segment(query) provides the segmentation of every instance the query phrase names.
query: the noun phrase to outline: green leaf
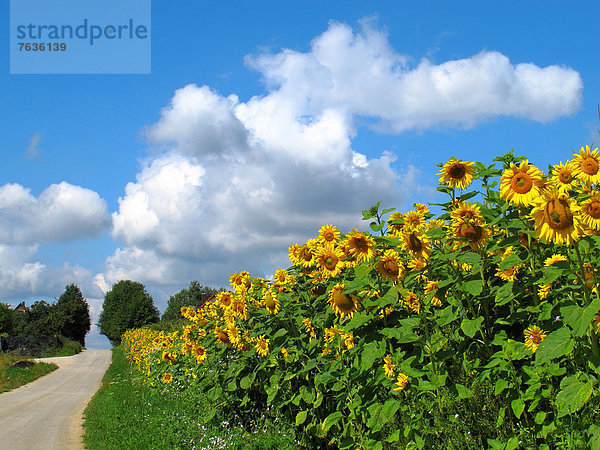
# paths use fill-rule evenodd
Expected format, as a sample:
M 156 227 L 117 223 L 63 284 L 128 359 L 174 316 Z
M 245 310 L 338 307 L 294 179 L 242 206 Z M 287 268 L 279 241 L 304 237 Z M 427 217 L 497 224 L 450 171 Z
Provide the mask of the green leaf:
M 519 398 L 518 398 L 511 401 L 511 407 L 514 413 L 517 418 L 520 418 L 521 414 L 522 414 L 525 407 L 525 404 L 523 400 Z
M 355 313 L 353 317 L 344 327 L 344 331 L 351 331 L 361 326 L 373 318 L 364 311 L 360 311 L 362 312 Z
M 592 302 L 587 307 L 583 308 L 577 305 L 565 306 L 560 309 L 564 322 L 574 330 L 576 335 L 580 337 L 584 335 L 590 327 L 591 322 L 600 309 L 600 299 L 596 296 Z
M 363 370 L 367 370 L 371 369 L 375 361 L 376 360 L 383 357 L 385 353 L 385 345 L 381 345 L 377 342 L 373 341 L 365 345 L 364 346 L 361 356 L 361 367 Z
M 554 264 L 545 269 L 544 271 L 544 275 L 541 281 L 541 284 L 546 284 L 550 283 L 554 281 L 565 273 L 565 270 L 561 268 Z
M 590 438 L 588 442 L 589 448 L 592 450 L 600 450 L 600 427 L 597 425 L 593 424 L 588 427 L 587 434 Z
M 534 420 L 536 424 L 541 425 L 544 421 L 547 415 L 547 413 L 541 411 L 537 413 L 534 419 Z
M 472 280 L 463 282 L 462 287 L 465 291 L 474 296 L 478 296 L 482 291 L 483 287 L 483 283 L 481 279 L 480 278 Z
M 539 365 L 569 353 L 573 350 L 574 343 L 568 328 L 563 326 L 559 329 L 552 332 L 541 342 L 536 352 L 535 362 Z
M 481 325 L 484 319 L 482 316 L 475 319 L 463 319 L 461 324 L 461 328 L 467 337 L 473 338 L 477 332 L 481 329 Z
M 500 306 L 505 304 L 511 301 L 515 297 L 512 291 L 513 289 L 513 283 L 512 281 L 502 285 L 496 292 L 495 298 L 495 302 L 496 306 Z
M 249 389 L 253 382 L 255 377 L 255 373 L 254 373 L 244 376 L 240 381 L 240 388 L 243 389 Z
M 366 263 L 361 263 L 354 268 L 355 277 L 360 280 L 363 280 L 368 277 L 369 274 L 373 267 L 370 264 Z
M 581 409 L 591 396 L 593 389 L 593 383 L 590 381 L 585 382 L 579 380 L 577 376 L 571 376 L 562 379 L 560 386 L 561 390 L 556 397 L 556 402 L 558 410 L 557 417 L 562 417 L 566 415 L 571 414 Z
M 473 397 L 473 392 L 469 389 L 464 386 L 465 385 L 459 384 L 458 383 L 454 385 L 457 390 L 459 398 L 462 399 Z
M 438 326 L 443 327 L 454 321 L 457 317 L 458 314 L 456 310 L 453 305 L 450 305 L 436 313 L 436 322 Z
M 503 391 L 509 386 L 508 382 L 504 379 L 500 378 L 496 381 L 494 391 L 494 395 L 498 395 L 499 394 Z
M 520 265 L 524 263 L 524 261 L 520 259 L 517 255 L 510 255 L 500 262 L 499 267 L 500 270 L 503 271 L 516 266 Z
M 297 413 L 295 420 L 296 426 L 298 426 L 304 423 L 307 417 L 308 413 L 308 411 L 299 411 L 301 412 Z
M 326 432 L 334 425 L 340 421 L 343 417 L 343 413 L 339 411 L 338 411 L 331 413 L 323 422 L 321 426 L 322 430 Z
M 404 328 L 385 328 L 380 330 L 380 334 L 389 337 L 394 338 L 400 343 L 405 343 L 414 342 L 419 340 L 419 336 L 415 334 L 412 330 Z

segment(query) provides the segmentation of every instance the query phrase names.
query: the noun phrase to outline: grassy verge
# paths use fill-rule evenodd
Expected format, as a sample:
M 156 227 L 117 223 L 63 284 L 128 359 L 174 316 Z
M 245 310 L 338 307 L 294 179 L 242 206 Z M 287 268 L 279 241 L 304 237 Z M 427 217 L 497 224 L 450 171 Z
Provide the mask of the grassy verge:
M 297 448 L 292 428 L 283 426 L 272 420 L 265 420 L 250 430 L 234 425 L 217 413 L 211 421 L 205 424 L 203 418 L 211 407 L 206 399 L 199 393 L 186 392 L 178 394 L 161 394 L 146 387 L 135 370 L 125 358 L 121 347 L 116 347 L 113 351 L 113 360 L 103 379 L 103 386 L 92 399 L 85 411 L 85 430 L 84 441 L 86 448 L 95 449 L 168 448 L 217 448 L 284 449 Z
M 28 359 L 24 357 L 0 353 L 0 393 L 13 389 L 30 382 L 54 370 L 58 367 L 54 364 L 42 363 L 37 363 L 30 367 L 25 367 L 21 368 L 17 367 L 9 367 L 14 363 L 18 361 Z

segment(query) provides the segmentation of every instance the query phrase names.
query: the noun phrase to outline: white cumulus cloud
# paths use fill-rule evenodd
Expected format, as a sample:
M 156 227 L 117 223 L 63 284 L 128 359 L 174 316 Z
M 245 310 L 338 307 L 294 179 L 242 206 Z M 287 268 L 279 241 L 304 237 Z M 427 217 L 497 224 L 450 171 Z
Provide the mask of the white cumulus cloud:
M 121 279 L 134 279 L 164 290 L 166 286 L 186 285 L 194 278 L 205 284 L 221 285 L 231 272 L 246 269 L 257 275 L 266 275 L 281 266 L 287 266 L 287 245 L 312 237 L 322 224 L 332 223 L 345 232 L 354 227 L 367 228 L 360 220 L 360 211 L 381 200 L 384 205 L 406 209 L 416 192 L 424 202 L 431 189 L 422 185 L 420 171 L 384 149 L 370 149 L 369 155 L 352 145 L 365 116 L 374 128 L 392 133 L 438 126 L 470 127 L 499 116 L 513 116 L 543 122 L 576 112 L 581 102 L 582 82 L 577 71 L 560 66 L 539 67 L 531 63 L 513 63 L 505 55 L 487 50 L 468 58 L 440 63 L 424 60 L 411 65 L 411 58 L 394 50 L 383 32 L 366 26 L 359 32 L 344 24 L 332 23 L 324 33 L 314 39 L 307 53 L 286 49 L 276 53 L 247 57 L 247 64 L 261 73 L 268 91 L 242 103 L 236 95 L 223 96 L 209 87 L 192 84 L 177 90 L 157 121 L 145 130 L 152 150 L 133 182 L 127 184 L 117 212 L 113 212 L 113 237 L 123 245 L 106 260 L 106 270 L 100 284 L 107 286 Z

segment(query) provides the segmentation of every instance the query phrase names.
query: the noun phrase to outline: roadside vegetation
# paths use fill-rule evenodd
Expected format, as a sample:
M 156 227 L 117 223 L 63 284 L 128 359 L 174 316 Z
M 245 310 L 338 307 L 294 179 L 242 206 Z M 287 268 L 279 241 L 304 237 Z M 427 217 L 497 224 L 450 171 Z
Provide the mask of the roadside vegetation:
M 26 364 L 25 367 L 11 366 L 20 361 L 27 361 L 26 357 L 0 353 L 0 393 L 14 389 L 32 381 L 58 368 L 57 364 L 50 364 L 42 362 L 38 363 Z
M 370 231 L 352 230 L 343 235 L 333 224 L 324 224 L 313 239 L 288 247 L 292 267 L 276 270 L 272 279 L 251 276 L 246 270 L 230 276 L 230 290 L 220 292 L 201 306 L 180 309 L 186 321 L 172 332 L 149 327 L 129 330 L 118 339 L 138 375 L 130 375 L 137 392 L 122 397 L 123 409 L 110 415 L 127 434 L 142 423 L 145 447 L 221 446 L 198 440 L 203 436 L 214 436 L 215 428 L 202 429 L 200 423 L 227 425 L 227 439 L 266 426 L 281 432 L 294 423 L 294 434 L 267 432 L 262 448 L 289 436 L 288 445 L 312 448 L 414 448 L 501 449 L 600 448 L 600 270 L 600 151 L 585 145 L 568 161 L 554 164 L 545 172 L 511 151 L 489 165 L 452 158 L 439 166 L 441 202 L 430 206 L 418 203 L 408 212 L 380 208 L 380 203 L 362 212 Z M 223 447 L 245 447 L 241 444 L 227 442 Z
M 189 392 L 179 395 L 164 395 L 148 386 L 142 376 L 126 359 L 122 346 L 113 347 L 113 360 L 103 379 L 103 385 L 90 402 L 84 412 L 85 422 L 84 445 L 90 449 L 173 448 L 212 448 L 287 449 L 297 448 L 294 438 L 294 429 L 273 419 L 257 420 L 252 426 L 242 427 L 236 422 L 239 418 L 230 414 L 226 415 L 200 392 Z

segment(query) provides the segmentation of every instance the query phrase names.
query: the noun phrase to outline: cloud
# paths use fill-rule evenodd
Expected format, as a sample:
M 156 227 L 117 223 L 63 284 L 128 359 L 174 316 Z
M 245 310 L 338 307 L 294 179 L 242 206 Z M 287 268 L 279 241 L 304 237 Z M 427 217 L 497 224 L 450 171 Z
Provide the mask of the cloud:
M 30 139 L 30 142 L 26 150 L 26 157 L 31 160 L 34 160 L 40 158 L 42 153 L 41 149 L 39 147 L 39 143 L 43 134 L 39 131 L 34 133 Z
M 72 283 L 80 284 L 81 288 L 96 295 L 101 292 L 92 284 L 92 275 L 89 270 L 79 266 L 65 263 L 61 266 L 48 265 L 37 258 L 38 251 L 45 245 L 56 242 L 67 242 L 79 239 L 96 237 L 110 226 L 110 216 L 107 211 L 107 204 L 94 191 L 62 182 L 48 186 L 38 197 L 33 196 L 30 190 L 18 184 L 6 184 L 0 187 L 0 298 L 5 300 L 18 299 L 22 300 L 29 296 L 55 296 L 63 290 L 65 285 Z
M 48 186 L 37 198 L 30 194 L 30 190 L 18 184 L 6 184 L 0 187 L 0 243 L 9 244 L 21 244 L 25 243 L 59 241 L 64 242 L 79 238 L 96 237 L 104 230 L 110 226 L 110 217 L 107 211 L 107 205 L 96 192 L 64 182 Z
M 579 74 L 572 69 L 555 65 L 542 68 L 530 63 L 511 64 L 509 58 L 496 51 L 484 51 L 472 57 L 435 64 L 426 58 L 413 67 L 409 65 L 410 58 L 393 51 L 384 33 L 365 25 L 361 33 L 355 34 L 349 25 L 332 23 L 327 31 L 312 41 L 310 53 L 287 50 L 272 55 L 264 54 L 246 59 L 249 65 L 260 72 L 273 92 L 255 102 L 272 102 L 274 98 L 282 97 L 295 107 L 297 113 L 313 115 L 330 108 L 356 115 L 377 118 L 380 129 L 397 133 L 412 129 L 424 129 L 439 125 L 469 127 L 499 116 L 513 116 L 544 122 L 575 113 L 581 105 L 583 83 Z
M 193 279 L 216 286 L 223 285 L 230 273 L 246 269 L 256 275 L 267 275 L 278 267 L 288 267 L 287 248 L 291 242 L 302 242 L 315 235 L 320 225 L 332 223 L 345 232 L 354 227 L 367 228 L 360 220 L 360 211 L 382 200 L 382 205 L 406 210 L 414 200 L 424 202 L 434 197 L 432 189 L 424 185 L 419 170 L 385 149 L 374 149 L 367 154 L 353 147 L 353 141 L 365 119 L 377 130 L 395 133 L 438 126 L 470 127 L 498 116 L 514 116 L 543 122 L 576 112 L 581 102 L 582 81 L 577 71 L 557 66 L 541 68 L 532 64 L 513 64 L 501 53 L 484 51 L 469 58 L 436 64 L 426 59 L 411 67 L 410 58 L 395 51 L 383 32 L 364 26 L 358 34 L 345 24 L 331 23 L 327 31 L 313 40 L 308 53 L 285 49 L 277 53 L 248 57 L 245 63 L 261 73 L 268 92 L 242 103 L 236 95 L 223 96 L 209 87 L 192 84 L 177 90 L 157 121 L 145 130 L 150 146 L 149 158 L 143 162 L 134 182 L 128 183 L 113 218 L 112 237 L 122 245 L 106 261 L 106 269 L 97 283 L 105 287 L 124 278 L 147 283 L 158 293 L 186 285 Z M 166 294 L 158 305 L 165 307 Z

